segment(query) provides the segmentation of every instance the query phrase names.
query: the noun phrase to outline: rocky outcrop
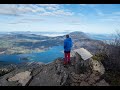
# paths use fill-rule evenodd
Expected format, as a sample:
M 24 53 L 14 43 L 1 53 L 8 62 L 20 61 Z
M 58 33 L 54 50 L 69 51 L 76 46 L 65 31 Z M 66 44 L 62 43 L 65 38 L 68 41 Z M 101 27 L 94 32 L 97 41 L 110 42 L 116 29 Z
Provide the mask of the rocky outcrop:
M 0 77 L 0 86 L 26 86 L 32 78 L 33 76 L 32 71 L 36 71 L 33 69 L 40 68 L 45 64 L 36 63 L 32 62 L 34 63 L 30 63 L 22 64 L 18 65 L 15 69 L 8 73 L 3 76 Z
M 29 80 L 30 80 L 32 76 L 30 76 L 31 72 L 27 71 L 23 72 L 21 72 L 12 77 L 7 80 L 10 82 L 17 81 L 21 84 L 23 85 L 21 86 L 25 86 Z
M 79 73 L 83 72 L 84 74 L 84 72 L 89 70 L 90 68 L 92 71 L 96 71 L 99 72 L 102 76 L 104 74 L 105 70 L 105 69 L 101 62 L 93 59 L 92 58 L 93 55 L 87 50 L 83 48 L 78 49 L 74 50 L 75 55 L 74 53 L 74 55 L 76 59 L 75 58 L 76 63 L 75 67 L 76 65 L 76 69 L 77 73 Z
M 91 71 L 90 70 L 84 73 L 77 74 L 75 71 L 75 63 L 74 58 L 71 58 L 71 64 L 65 65 L 63 65 L 63 61 L 62 59 L 58 59 L 53 62 L 46 65 L 44 65 L 42 64 L 34 68 L 30 68 L 29 66 L 23 67 L 16 69 L 13 71 L 1 77 L 0 78 L 0 86 L 109 86 L 109 85 L 105 80 L 101 78 L 101 74 L 99 72 Z
M 64 84 L 68 76 L 68 74 L 65 69 L 62 63 L 63 62 L 61 62 L 58 60 L 55 61 L 55 62 L 48 64 L 43 67 L 40 72 L 36 74 L 32 80 L 29 85 L 32 86 L 59 86 Z M 33 72 L 34 74 L 34 71 Z
M 92 67 L 93 70 L 99 72 L 102 76 L 105 72 L 105 69 L 103 65 L 100 61 L 94 60 L 92 58 L 91 62 L 93 65 L 93 69 Z
M 16 68 L 16 65 L 11 64 L 9 65 L 0 65 L 0 76 L 2 76 L 12 71 Z
M 80 56 L 79 53 L 74 55 L 77 55 L 73 57 L 71 57 L 71 63 L 66 65 L 63 64 L 63 59 L 61 58 L 59 58 L 52 62 L 47 64 L 37 63 L 35 63 L 35 62 L 22 65 L 17 68 L 11 72 L 0 77 L 0 86 L 109 86 L 109 84 L 103 79 L 104 71 L 105 73 L 104 67 L 101 63 L 96 60 L 94 60 L 91 58 L 92 56 L 91 54 L 89 58 L 85 57 L 87 58 L 84 60 L 81 59 L 84 58 Z M 79 62 L 80 60 L 80 64 Z M 78 72 L 79 71 L 81 72 Z

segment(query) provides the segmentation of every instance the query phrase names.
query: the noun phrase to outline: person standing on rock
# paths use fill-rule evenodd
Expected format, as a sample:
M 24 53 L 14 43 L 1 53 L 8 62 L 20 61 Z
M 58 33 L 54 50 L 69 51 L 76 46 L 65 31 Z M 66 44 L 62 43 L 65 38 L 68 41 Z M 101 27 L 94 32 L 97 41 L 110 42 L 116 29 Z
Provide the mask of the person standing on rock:
M 64 41 L 64 64 L 66 64 L 70 63 L 70 54 L 72 46 L 72 39 L 68 36 L 70 35 L 66 35 L 66 39 Z

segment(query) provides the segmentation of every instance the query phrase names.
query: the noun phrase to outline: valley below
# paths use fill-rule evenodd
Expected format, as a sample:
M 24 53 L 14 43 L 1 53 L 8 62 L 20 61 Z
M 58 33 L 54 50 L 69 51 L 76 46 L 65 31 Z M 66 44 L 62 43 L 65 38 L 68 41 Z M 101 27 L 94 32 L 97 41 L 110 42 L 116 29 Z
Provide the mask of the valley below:
M 63 42 L 65 38 L 65 35 L 61 36 L 51 37 L 39 35 L 33 34 L 23 34 L 15 33 L 11 34 L 13 33 L 9 34 L 0 35 L 0 54 L 10 55 L 13 54 L 22 54 L 39 52 L 43 52 L 54 46 L 59 46 L 59 45 L 63 46 Z M 92 39 L 86 34 L 82 32 L 71 32 L 70 35 L 73 41 L 73 49 L 81 47 L 84 47 L 92 51 L 92 52 L 96 52 L 97 50 L 101 48 L 102 44 L 103 46 L 104 44 L 102 41 L 98 40 Z
M 34 34 L 13 33 L 10 33 L 12 34 L 7 34 L 1 35 L 0 40 L 0 61 L 13 62 L 17 63 L 15 62 L 32 61 L 38 61 L 46 63 L 50 62 L 56 58 L 61 57 L 65 56 L 64 55 L 63 51 L 64 51 L 63 45 L 64 43 L 65 35 L 61 36 L 51 37 L 45 36 Z M 99 40 L 92 39 L 86 34 L 82 32 L 72 32 L 70 33 L 69 33 L 71 38 L 72 38 L 73 45 L 72 50 L 77 49 L 82 47 L 87 49 L 88 50 L 93 54 L 94 54 L 100 51 L 105 44 L 105 43 Z M 72 52 L 71 53 L 72 56 Z M 49 57 L 46 57 L 47 56 Z
M 102 40 L 98 40 L 94 38 L 90 38 L 90 36 L 82 32 L 71 32 L 69 34 L 72 39 L 73 45 L 71 52 L 71 64 L 67 65 L 63 65 L 64 56 L 64 52 L 63 44 L 65 37 L 65 35 L 61 36 L 51 37 L 33 34 L 5 34 L 0 36 L 0 86 L 105 86 L 114 85 L 115 83 L 109 78 L 113 77 L 107 70 L 105 66 L 106 71 L 104 75 L 99 75 L 99 73 L 92 71 L 94 70 L 90 71 L 89 72 L 90 66 L 86 73 L 82 74 L 76 74 L 76 70 L 75 53 L 73 52 L 75 49 L 84 48 L 88 50 L 93 56 L 93 58 L 99 62 L 100 57 L 96 57 L 96 54 L 101 51 L 104 47 L 108 45 L 108 44 L 103 42 Z M 18 77 L 21 78 L 18 82 L 16 80 Z M 13 75 L 17 74 L 16 75 L 16 76 Z M 103 67 L 102 63 L 101 64 Z M 23 75 L 25 74 L 26 76 Z M 9 77 L 14 77 L 12 78 Z M 50 83 L 47 82 L 49 81 Z

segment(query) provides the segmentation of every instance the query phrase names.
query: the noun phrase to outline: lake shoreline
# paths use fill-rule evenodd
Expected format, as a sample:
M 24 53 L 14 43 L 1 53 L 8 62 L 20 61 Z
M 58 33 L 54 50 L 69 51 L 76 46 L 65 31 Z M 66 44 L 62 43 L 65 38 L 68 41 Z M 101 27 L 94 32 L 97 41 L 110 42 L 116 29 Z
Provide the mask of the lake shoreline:
M 9 54 L 11 55 L 6 54 L 0 55 L 0 61 L 11 62 L 17 63 L 24 62 L 34 62 L 32 61 L 39 62 L 48 63 L 52 61 L 57 58 L 62 57 L 63 57 L 63 53 L 61 52 L 63 49 L 63 47 L 61 46 L 52 46 L 54 47 L 50 47 L 47 51 L 39 52 L 28 53 L 22 54 Z

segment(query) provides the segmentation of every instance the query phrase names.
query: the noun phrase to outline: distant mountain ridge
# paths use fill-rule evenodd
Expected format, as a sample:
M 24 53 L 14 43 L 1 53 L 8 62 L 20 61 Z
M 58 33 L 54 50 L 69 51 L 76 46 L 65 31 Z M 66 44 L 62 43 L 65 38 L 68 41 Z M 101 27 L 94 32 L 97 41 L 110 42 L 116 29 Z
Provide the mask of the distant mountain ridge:
M 76 37 L 79 39 L 89 39 L 90 38 L 87 34 L 83 32 L 76 31 L 74 32 L 68 33 L 71 35 L 69 36 Z
M 22 32 L 18 31 L 19 32 L 0 32 L 0 36 L 3 36 L 7 34 L 8 35 L 22 35 L 20 36 L 24 35 L 28 36 L 26 35 L 38 35 L 51 37 L 64 36 L 67 34 L 74 35 L 80 36 L 78 37 L 80 38 L 88 38 L 98 40 L 110 40 L 114 39 L 114 36 L 110 34 L 98 34 L 86 33 L 79 31 L 69 32 L 63 31 L 65 32 L 38 32 L 24 31 L 26 32 L 20 31 Z
M 29 33 L 27 34 L 21 34 L 17 33 L 19 34 L 5 34 L 4 36 L 0 37 L 2 47 L 0 47 L 0 48 L 4 48 L 6 49 L 5 53 L 9 52 L 7 51 L 11 52 L 11 50 L 14 51 L 12 50 L 18 51 L 23 50 L 27 50 L 27 51 L 39 49 L 46 49 L 53 46 L 57 46 L 62 45 L 62 47 L 64 43 L 63 43 L 65 38 L 66 38 L 65 36 L 66 34 L 62 36 L 52 37 L 45 36 L 33 34 L 34 33 L 30 34 Z M 77 32 L 73 32 L 69 33 L 70 37 L 72 38 L 73 44 L 73 49 L 77 49 L 78 48 L 83 47 L 93 52 L 95 52 L 101 49 L 101 48 L 104 44 L 103 42 L 99 40 L 91 39 L 90 36 L 83 32 L 81 32 L 75 31 Z M 44 48 L 43 47 L 44 45 Z M 19 47 L 19 50 L 18 49 Z
M 91 39 L 102 40 L 113 40 L 114 39 L 114 35 L 110 34 L 92 34 L 90 33 L 86 35 L 90 36 Z

